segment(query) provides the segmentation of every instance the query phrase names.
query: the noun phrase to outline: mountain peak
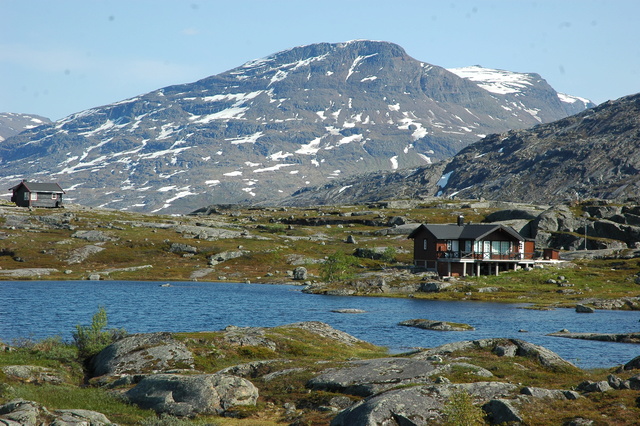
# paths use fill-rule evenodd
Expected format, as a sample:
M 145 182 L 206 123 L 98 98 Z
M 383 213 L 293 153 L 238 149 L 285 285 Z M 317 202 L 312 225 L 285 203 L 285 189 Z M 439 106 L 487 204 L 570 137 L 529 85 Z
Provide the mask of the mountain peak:
M 557 93 L 541 78 L 534 79 L 517 93 L 497 94 L 486 90 L 477 82 L 410 57 L 399 45 L 383 41 L 355 40 L 342 43 L 318 43 L 285 50 L 192 83 L 170 86 L 115 103 L 86 110 L 49 125 L 10 138 L 0 146 L 0 183 L 11 184 L 13 179 L 45 175 L 72 189 L 67 195 L 79 203 L 140 211 L 187 212 L 208 204 L 273 202 L 299 189 L 360 173 L 418 167 L 448 157 L 488 134 L 529 127 L 569 115 Z

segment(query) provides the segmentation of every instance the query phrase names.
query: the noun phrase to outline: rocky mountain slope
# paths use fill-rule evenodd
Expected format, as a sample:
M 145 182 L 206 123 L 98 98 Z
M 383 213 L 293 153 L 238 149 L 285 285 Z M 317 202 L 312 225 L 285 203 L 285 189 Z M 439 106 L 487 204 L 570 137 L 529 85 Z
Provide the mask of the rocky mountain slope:
M 620 200 L 640 195 L 640 93 L 602 104 L 594 108 L 556 122 L 537 126 L 528 130 L 519 130 L 490 136 L 460 152 L 445 168 L 440 194 L 450 196 L 543 203 L 594 198 Z
M 324 186 L 300 190 L 281 203 L 285 205 L 334 204 L 353 204 L 401 198 L 423 199 L 438 195 L 460 198 L 542 203 L 554 203 L 595 198 L 600 199 L 621 200 L 638 197 L 640 186 L 640 157 L 638 153 L 640 146 L 640 93 L 609 102 L 556 122 L 536 126 L 530 129 L 491 135 L 467 147 L 451 159 L 414 169 L 352 177 L 332 182 Z
M 13 113 L 0 113 L 0 142 L 1 142 L 10 137 L 18 134 L 23 131 L 43 125 L 47 125 L 51 123 L 49 119 L 37 115 Z
M 77 113 L 48 126 L 41 127 L 8 139 L 1 145 L 0 184 L 11 185 L 21 178 L 58 181 L 73 200 L 88 205 L 151 212 L 186 212 L 211 203 L 273 201 L 306 186 L 326 184 L 330 180 L 359 173 L 417 167 L 451 156 L 462 148 L 488 134 L 554 121 L 592 104 L 587 101 L 559 94 L 537 74 L 524 74 L 473 67 L 451 71 L 410 58 L 401 47 L 387 42 L 355 41 L 337 44 L 324 43 L 292 48 L 193 83 L 166 87 L 140 96 Z

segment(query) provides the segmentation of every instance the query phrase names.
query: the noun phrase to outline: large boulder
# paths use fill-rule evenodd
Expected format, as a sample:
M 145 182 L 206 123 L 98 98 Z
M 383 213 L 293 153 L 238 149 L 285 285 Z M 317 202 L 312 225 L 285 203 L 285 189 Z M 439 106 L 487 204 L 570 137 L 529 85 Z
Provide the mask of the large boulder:
M 517 386 L 509 383 L 497 382 L 476 382 L 474 383 L 446 384 L 435 384 L 411 387 L 391 390 L 371 396 L 355 404 L 341 412 L 332 422 L 330 426 L 365 425 L 425 425 L 437 423 L 443 419 L 443 410 L 445 405 L 456 392 L 467 392 L 474 401 L 482 403 L 498 398 L 503 398 L 511 396 L 516 392 Z
M 200 414 L 210 414 L 219 415 L 236 406 L 255 405 L 258 395 L 258 389 L 248 380 L 238 377 L 220 374 L 181 375 L 169 374 L 157 374 L 145 377 L 134 387 L 125 393 L 124 397 L 130 402 L 146 409 L 151 409 L 158 413 L 166 413 L 173 416 L 190 417 Z
M 331 422 L 331 426 L 376 425 L 426 425 L 441 419 L 443 406 L 441 402 L 428 395 L 428 391 L 423 387 L 414 387 L 386 392 L 361 401 L 339 413 Z
M 368 396 L 396 386 L 405 384 L 426 383 L 430 382 L 429 378 L 435 369 L 432 362 L 407 358 L 383 358 L 379 359 L 351 361 L 346 367 L 327 369 L 318 376 L 307 382 L 307 387 L 316 390 L 323 390 L 363 396 Z
M 192 352 L 182 343 L 176 340 L 171 333 L 155 333 L 130 335 L 110 345 L 94 357 L 91 363 L 92 371 L 94 376 L 126 374 L 134 374 L 153 373 L 178 368 L 193 368 L 194 361 Z

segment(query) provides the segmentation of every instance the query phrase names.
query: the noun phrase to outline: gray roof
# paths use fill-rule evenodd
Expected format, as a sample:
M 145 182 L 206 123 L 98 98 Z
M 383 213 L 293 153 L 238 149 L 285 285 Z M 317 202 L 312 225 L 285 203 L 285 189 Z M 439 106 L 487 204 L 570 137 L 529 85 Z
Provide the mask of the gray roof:
M 501 230 L 511 235 L 516 239 L 521 241 L 526 240 L 519 233 L 512 228 L 507 226 L 492 224 L 467 224 L 463 225 L 451 224 L 422 224 L 409 235 L 409 238 L 414 238 L 421 229 L 425 229 L 432 234 L 439 240 L 480 240 L 485 236 L 497 230 Z
M 23 181 L 21 183 L 9 189 L 13 191 L 17 189 L 22 185 L 26 187 L 29 192 L 48 193 L 65 193 L 63 189 L 59 185 L 58 183 L 42 183 Z

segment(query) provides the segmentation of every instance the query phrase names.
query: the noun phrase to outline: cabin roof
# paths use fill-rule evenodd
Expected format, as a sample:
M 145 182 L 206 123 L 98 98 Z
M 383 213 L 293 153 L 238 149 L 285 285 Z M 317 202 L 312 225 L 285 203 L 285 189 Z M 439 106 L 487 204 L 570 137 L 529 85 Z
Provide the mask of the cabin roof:
M 59 185 L 58 183 L 41 183 L 25 181 L 23 181 L 8 190 L 14 191 L 20 188 L 20 186 L 24 186 L 29 192 L 46 193 L 55 193 L 64 194 L 65 192 Z
M 526 240 L 519 233 L 512 228 L 503 225 L 489 224 L 467 224 L 463 225 L 451 224 L 422 224 L 411 233 L 408 238 L 415 238 L 423 230 L 430 232 L 437 240 L 479 240 L 489 234 L 498 230 L 504 231 L 515 239 L 522 241 Z

